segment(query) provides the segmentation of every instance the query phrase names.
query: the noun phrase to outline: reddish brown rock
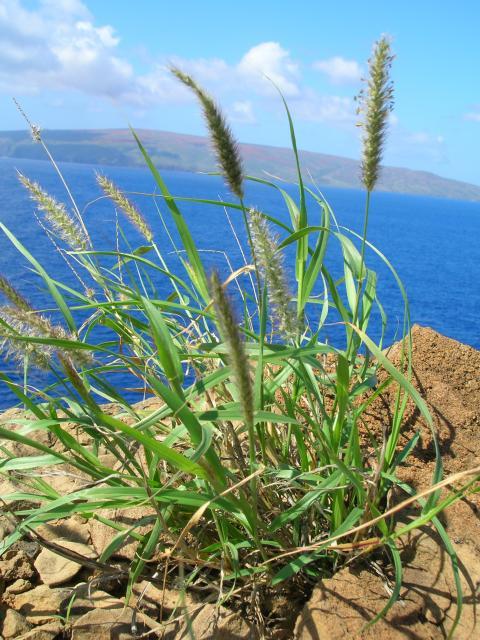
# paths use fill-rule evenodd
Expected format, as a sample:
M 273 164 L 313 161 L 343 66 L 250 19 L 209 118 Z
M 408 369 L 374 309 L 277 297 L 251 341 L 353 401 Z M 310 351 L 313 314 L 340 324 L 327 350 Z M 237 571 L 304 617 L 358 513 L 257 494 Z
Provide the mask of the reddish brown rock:
M 151 630 L 159 627 L 155 621 L 140 614 L 134 617 L 134 610 L 128 607 L 126 608 L 104 609 L 95 609 L 87 613 L 78 619 L 73 625 L 71 640 L 130 640 L 135 636 L 132 631 L 139 635 L 145 640 L 150 640 L 157 639 L 159 635 Z
M 164 589 L 160 588 L 145 580 L 133 586 L 131 605 L 144 611 L 151 617 L 158 617 L 161 613 L 163 619 L 171 615 L 177 613 L 179 616 L 181 612 L 181 595 L 178 590 L 165 587 Z M 183 596 L 183 603 L 189 610 L 199 604 L 188 592 Z
M 43 548 L 34 563 L 35 568 L 39 575 L 42 582 L 50 586 L 60 585 L 65 583 L 72 579 L 83 568 L 81 563 L 58 554 L 49 549 Z M 67 540 L 57 540 L 57 544 L 68 551 L 72 551 L 79 556 L 85 558 L 95 558 L 95 554 L 89 546 L 79 542 L 74 542 Z
M 87 544 L 90 542 L 90 538 L 88 528 L 88 521 L 78 516 L 74 516 L 66 519 L 51 522 L 41 526 L 36 529 L 37 534 L 48 541 L 56 542 L 59 540 L 65 540 Z
M 14 597 L 11 606 L 25 617 L 30 623 L 38 625 L 47 623 L 53 620 L 58 614 L 60 609 L 60 605 L 71 593 L 71 589 L 57 588 L 53 589 L 46 585 L 41 585 L 32 590 L 18 595 Z
M 382 620 L 373 627 L 362 632 L 363 627 L 382 609 L 388 599 L 384 580 L 368 569 L 368 565 L 342 569 L 331 580 L 324 580 L 314 591 L 297 622 L 295 637 L 299 640 L 341 640 L 350 639 L 395 640 L 403 638 L 444 640 L 452 626 L 456 613 L 456 590 L 450 561 L 437 534 L 430 526 L 422 535 L 415 531 L 403 544 L 405 566 L 401 599 Z M 412 383 L 425 400 L 432 415 L 446 475 L 478 466 L 480 458 L 480 352 L 443 336 L 428 328 L 414 326 L 412 332 Z M 441 516 L 459 559 L 464 600 L 462 617 L 455 633 L 455 640 L 469 640 L 480 635 L 476 609 L 480 579 L 480 494 L 473 492 L 463 500 L 457 501 Z M 420 430 L 421 437 L 418 445 L 398 472 L 399 477 L 418 490 L 430 486 L 435 463 L 432 433 L 414 405 L 409 400 L 402 425 L 400 446 L 404 446 L 416 431 Z M 382 425 L 389 424 L 395 399 L 395 390 L 393 386 L 371 404 L 363 417 L 371 433 L 382 433 Z M 397 343 L 387 353 L 396 367 L 401 368 L 401 347 Z
M 59 635 L 62 631 L 62 624 L 59 622 L 53 622 L 45 625 L 39 626 L 35 628 L 23 635 L 18 637 L 17 640 L 55 640 Z
M 125 510 L 115 510 L 111 509 L 102 511 L 101 515 L 106 518 L 122 525 L 126 528 L 134 527 L 140 519 L 149 515 L 156 516 L 155 511 L 150 507 L 147 506 L 143 507 L 136 507 Z M 106 525 L 99 521 L 92 518 L 89 522 L 89 530 L 93 547 L 97 554 L 101 555 L 102 553 L 118 533 L 115 529 Z M 113 555 L 129 560 L 133 560 L 139 542 L 127 534 L 121 547 Z M 152 529 L 152 524 L 140 525 L 134 529 L 135 533 L 142 535 L 146 534 Z
M 117 598 L 102 590 L 91 591 L 87 585 L 82 585 L 82 587 L 76 589 L 77 595 L 72 603 L 72 596 L 69 596 L 61 603 L 60 608 L 61 614 L 69 608 L 69 613 L 70 619 L 75 619 L 86 614 L 90 611 L 96 609 L 123 609 L 125 604 L 123 600 Z
M 23 579 L 18 579 L 6 588 L 6 595 L 16 595 L 27 591 L 32 589 L 32 585 L 30 581 Z
M 31 626 L 23 615 L 11 609 L 7 609 L 1 629 L 1 632 L 5 640 L 16 639 L 25 633 L 31 630 Z
M 169 625 L 165 627 L 166 631 L 164 636 L 164 640 L 189 640 L 193 636 L 197 640 L 257 640 L 259 637 L 254 628 L 245 621 L 238 613 L 232 612 L 223 607 L 218 607 L 212 604 L 206 604 L 189 609 L 189 616 L 191 628 L 183 621 L 174 625 Z
M 18 580 L 25 580 L 31 577 L 33 572 L 30 559 L 26 552 L 12 547 L 2 557 L 0 561 L 0 575 L 5 582 L 14 582 Z

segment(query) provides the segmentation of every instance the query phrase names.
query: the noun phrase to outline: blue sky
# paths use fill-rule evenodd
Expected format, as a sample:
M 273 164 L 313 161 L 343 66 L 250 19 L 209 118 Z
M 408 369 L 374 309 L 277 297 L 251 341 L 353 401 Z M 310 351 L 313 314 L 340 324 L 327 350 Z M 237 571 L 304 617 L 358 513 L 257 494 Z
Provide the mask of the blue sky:
M 237 137 L 242 141 L 288 146 L 288 130 L 279 99 L 262 74 L 269 74 L 283 90 L 295 119 L 300 148 L 358 158 L 360 149 L 353 97 L 358 93 L 373 41 L 383 33 L 390 34 L 396 56 L 393 71 L 396 96 L 385 159 L 388 164 L 426 170 L 445 176 L 480 184 L 480 81 L 480 46 L 479 42 L 480 4 L 475 0 L 382 2 L 277 0 L 232 2 L 181 0 L 0 0 L 0 129 L 21 129 L 24 125 L 10 98 L 15 95 L 35 123 L 45 128 L 119 128 L 131 123 L 137 128 L 152 128 L 203 135 L 204 127 L 197 107 L 191 96 L 168 73 L 167 64 L 172 61 L 193 75 L 221 102 Z

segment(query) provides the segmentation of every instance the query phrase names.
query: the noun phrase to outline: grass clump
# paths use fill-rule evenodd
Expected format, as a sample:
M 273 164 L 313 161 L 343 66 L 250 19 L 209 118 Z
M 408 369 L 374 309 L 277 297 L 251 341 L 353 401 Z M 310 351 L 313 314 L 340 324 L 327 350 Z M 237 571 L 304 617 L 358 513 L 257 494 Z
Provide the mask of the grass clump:
M 401 283 L 388 261 L 405 301 L 405 372 L 395 369 L 382 350 L 366 333 L 374 307 L 380 308 L 383 325 L 387 322 L 378 298 L 376 274 L 366 264 L 368 208 L 378 171 L 393 91 L 389 75 L 392 58 L 388 41 L 381 39 L 374 50 L 366 93 L 363 176 L 367 194 L 363 237 L 332 224 L 332 211 L 320 194 L 304 185 L 292 126 L 292 143 L 298 167 L 298 202 L 272 182 L 254 178 L 283 195 L 291 224 L 243 204 L 245 177 L 235 141 L 218 108 L 194 80 L 176 68 L 173 73 L 196 93 L 203 107 L 223 175 L 240 202 L 226 203 L 232 212 L 243 212 L 253 265 L 240 265 L 224 277 L 215 272 L 209 277 L 186 219 L 138 137 L 134 135 L 159 190 L 157 195 L 172 216 L 181 246 L 173 245 L 181 267 L 169 268 L 169 247 L 158 247 L 150 224 L 120 189 L 106 177 L 97 177 L 102 190 L 136 227 L 148 244 L 137 249 L 95 250 L 83 221 L 72 222 L 62 207 L 26 178 L 20 179 L 51 218 L 51 233 L 68 248 L 56 245 L 81 278 L 78 292 L 54 280 L 2 223 L 1 229 L 44 281 L 63 328 L 35 312 L 6 279 L 0 278 L 0 291 L 10 302 L 2 315 L 0 335 L 25 363 L 25 386 L 16 385 L 4 373 L 0 376 L 29 411 L 20 433 L 1 426 L 2 468 L 15 475 L 22 488 L 6 497 L 18 527 L 0 543 L 1 552 L 45 523 L 78 514 L 114 527 L 116 534 L 98 559 L 98 568 L 114 571 L 111 559 L 126 539 L 133 536 L 139 547 L 128 569 L 127 596 L 143 577 L 166 583 L 175 571 L 183 589 L 207 584 L 220 603 L 246 593 L 244 603 L 255 601 L 248 594 L 268 593 L 293 582 L 302 590 L 346 561 L 379 547 L 391 554 L 397 581 L 387 608 L 398 598 L 402 564 L 395 542 L 401 533 L 393 518 L 401 507 L 387 508 L 389 494 L 398 483 L 396 472 L 417 439 L 398 452 L 403 413 L 408 399 L 413 400 L 437 439 L 428 409 L 409 379 L 408 303 Z M 359 431 L 370 400 L 391 384 L 398 392 L 391 423 L 366 446 Z M 459 477 L 465 484 L 451 497 L 441 498 L 438 489 L 445 486 L 437 445 L 437 467 L 417 518 L 408 527 L 421 526 L 468 490 L 475 478 L 469 471 Z M 61 496 L 48 481 L 48 467 L 60 468 L 67 464 L 86 480 L 81 488 Z M 36 393 L 27 382 L 32 353 L 39 352 L 58 382 Z M 131 404 L 125 391 L 112 382 L 120 371 L 156 401 L 150 408 Z M 331 314 L 340 319 L 345 332 L 344 346 L 334 346 L 323 340 L 322 327 Z M 336 281 L 324 262 L 331 242 L 339 243 L 343 259 L 344 277 Z M 127 512 L 133 508 L 145 509 L 145 516 L 129 528 L 104 516 L 111 509 Z M 18 441 L 38 451 L 33 472 L 27 457 L 15 458 L 8 443 Z M 48 450 L 35 439 L 36 429 L 49 429 L 58 446 Z M 294 271 L 289 278 L 282 255 L 288 246 L 295 251 Z M 457 574 L 455 556 L 443 529 L 439 529 Z M 260 624 L 258 607 L 245 605 L 247 615 Z M 158 296 L 158 277 L 168 287 L 168 295 Z M 118 408 L 113 418 L 102 403 L 111 402 Z M 379 370 L 387 372 L 386 381 L 377 389 Z M 229 294 L 237 287 L 236 303 Z

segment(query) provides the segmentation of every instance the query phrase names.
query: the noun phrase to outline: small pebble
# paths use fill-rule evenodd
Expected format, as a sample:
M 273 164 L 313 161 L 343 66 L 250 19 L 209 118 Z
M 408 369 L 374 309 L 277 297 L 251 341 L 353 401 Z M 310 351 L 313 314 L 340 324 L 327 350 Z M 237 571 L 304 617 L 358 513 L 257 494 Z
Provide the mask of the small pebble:
M 23 593 L 31 589 L 32 589 L 32 585 L 30 581 L 23 579 L 18 579 L 6 588 L 6 593 L 14 595 L 18 594 Z

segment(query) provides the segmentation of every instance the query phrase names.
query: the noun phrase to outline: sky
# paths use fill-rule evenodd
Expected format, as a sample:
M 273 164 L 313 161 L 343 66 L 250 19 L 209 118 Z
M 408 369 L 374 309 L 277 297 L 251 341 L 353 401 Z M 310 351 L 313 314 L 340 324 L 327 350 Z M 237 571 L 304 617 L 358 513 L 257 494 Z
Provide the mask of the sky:
M 0 130 L 19 130 L 26 126 L 11 100 L 14 95 L 34 123 L 45 129 L 77 128 L 149 128 L 205 135 L 204 123 L 193 96 L 170 75 L 168 65 L 175 64 L 191 75 L 219 101 L 239 141 L 280 146 L 289 145 L 289 132 L 281 101 L 267 76 L 275 82 L 287 100 L 294 119 L 300 149 L 358 158 L 362 152 L 354 98 L 362 85 L 373 43 L 384 33 L 390 36 L 395 57 L 392 72 L 395 88 L 395 107 L 390 122 L 385 164 L 429 171 L 443 176 L 480 184 L 480 44 L 479 40 L 480 4 L 477 0 L 405 0 L 401 2 L 343 0 L 335 2 L 318 0 L 244 0 L 240 2 L 205 0 L 0 0 Z

